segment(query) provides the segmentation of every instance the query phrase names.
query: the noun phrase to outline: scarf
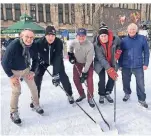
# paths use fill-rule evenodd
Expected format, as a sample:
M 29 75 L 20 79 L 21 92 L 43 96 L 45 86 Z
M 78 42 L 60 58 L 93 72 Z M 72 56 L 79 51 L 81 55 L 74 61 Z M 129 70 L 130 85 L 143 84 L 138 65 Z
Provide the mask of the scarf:
M 27 46 L 24 44 L 22 39 L 20 39 L 20 42 L 23 48 L 22 56 L 25 58 L 25 62 L 27 67 L 30 67 L 31 63 L 30 59 L 31 59 L 29 50 L 31 46 Z

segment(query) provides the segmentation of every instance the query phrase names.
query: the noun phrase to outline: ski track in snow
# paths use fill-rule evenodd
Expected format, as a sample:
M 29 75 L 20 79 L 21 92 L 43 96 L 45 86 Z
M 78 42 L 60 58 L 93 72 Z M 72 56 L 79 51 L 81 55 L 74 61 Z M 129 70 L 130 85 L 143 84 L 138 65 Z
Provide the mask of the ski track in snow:
M 24 81 L 21 83 L 22 93 L 19 99 L 19 108 L 20 116 L 22 120 L 22 126 L 18 126 L 12 123 L 9 117 L 9 108 L 10 102 L 11 90 L 8 78 L 4 72 L 1 67 L 1 113 L 1 135 L 37 135 L 66 136 L 71 136 L 89 135 L 93 136 L 108 135 L 115 135 L 115 133 L 110 132 L 102 133 L 100 128 L 89 119 L 77 105 L 73 106 L 69 104 L 66 96 L 64 92 L 58 87 L 53 86 L 50 75 L 46 71 L 42 85 L 40 103 L 45 112 L 43 116 L 39 115 L 30 108 L 29 105 L 31 101 L 30 96 L 31 98 L 30 92 L 27 86 Z M 146 100 L 149 105 L 149 109 L 142 108 L 138 103 L 135 88 L 136 90 L 134 76 L 132 76 L 131 86 L 132 90 L 131 99 L 127 102 L 123 102 L 122 99 L 124 95 L 122 88 L 122 83 L 120 71 L 118 72 L 120 76 L 116 84 L 117 86 L 117 105 L 116 128 L 118 129 L 119 135 L 151 135 L 151 82 L 147 76 L 147 75 L 151 75 L 151 65 L 145 73 L 145 86 L 147 99 Z M 94 98 L 100 109 L 104 117 L 110 124 L 114 124 L 114 109 L 113 104 L 106 103 L 103 105 L 99 104 L 98 87 L 98 77 L 94 71 Z M 94 109 L 90 108 L 87 102 L 87 99 L 84 99 L 80 104 L 85 111 L 100 124 L 102 121 L 101 117 L 96 107 Z M 66 59 L 65 61 L 66 71 L 68 76 L 70 79 L 73 89 L 73 95 L 76 100 L 79 96 L 72 79 L 72 66 Z M 50 72 L 52 72 L 52 67 L 49 67 Z M 86 93 L 86 89 L 83 84 Z M 112 97 L 115 95 L 112 93 Z

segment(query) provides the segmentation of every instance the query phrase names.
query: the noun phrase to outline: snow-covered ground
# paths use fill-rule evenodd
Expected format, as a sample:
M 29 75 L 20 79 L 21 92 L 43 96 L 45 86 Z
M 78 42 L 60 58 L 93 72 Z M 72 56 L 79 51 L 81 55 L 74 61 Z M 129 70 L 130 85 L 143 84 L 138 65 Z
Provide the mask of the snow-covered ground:
M 67 98 L 64 92 L 58 87 L 52 85 L 50 76 L 46 71 L 44 78 L 42 86 L 40 102 L 42 107 L 45 111 L 44 117 L 39 115 L 30 109 L 29 105 L 31 101 L 30 97 L 30 92 L 24 81 L 22 84 L 22 92 L 19 103 L 19 108 L 20 116 L 23 122 L 21 127 L 18 126 L 12 123 L 9 117 L 9 110 L 11 91 L 9 80 L 4 71 L 0 67 L 1 73 L 1 135 L 41 135 L 62 136 L 60 135 L 69 136 L 78 136 L 83 135 L 98 136 L 102 135 L 101 129 L 96 125 L 82 112 L 78 106 L 72 106 L 68 103 Z M 132 76 L 131 87 L 133 92 L 129 101 L 125 103 L 122 99 L 124 95 L 122 87 L 121 75 L 121 71 L 118 72 L 120 76 L 116 84 L 117 86 L 117 107 L 116 128 L 118 129 L 119 135 L 151 135 L 151 82 L 150 78 L 151 72 L 151 64 L 146 72 L 145 70 L 145 85 L 147 97 L 146 101 L 149 105 L 149 109 L 147 110 L 139 106 L 138 103 L 135 86 L 136 85 L 134 76 Z M 112 124 L 114 121 L 114 105 L 106 102 L 104 105 L 99 104 L 98 87 L 98 76 L 94 72 L 94 86 L 95 90 L 94 93 L 94 97 L 100 109 L 106 120 Z M 90 108 L 88 104 L 86 99 L 80 104 L 98 123 L 103 122 L 100 115 L 96 108 L 94 109 Z M 72 76 L 72 65 L 65 59 L 66 72 L 70 79 L 73 89 L 73 95 L 75 99 L 79 96 L 73 82 Z M 109 132 L 104 135 L 114 135 L 110 132 Z M 52 71 L 52 67 L 49 67 L 50 72 Z M 114 93 L 112 93 L 112 97 L 114 97 Z M 86 87 L 85 90 L 86 93 Z

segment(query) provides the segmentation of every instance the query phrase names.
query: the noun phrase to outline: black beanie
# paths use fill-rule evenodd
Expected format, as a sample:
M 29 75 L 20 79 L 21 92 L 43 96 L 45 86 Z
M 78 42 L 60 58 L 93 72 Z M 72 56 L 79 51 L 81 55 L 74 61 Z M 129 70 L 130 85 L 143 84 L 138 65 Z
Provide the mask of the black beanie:
M 53 35 L 56 35 L 56 31 L 54 27 L 55 26 L 47 26 L 45 31 L 45 35 L 51 35 L 49 34 Z
M 105 24 L 101 24 L 101 25 L 99 29 L 99 35 L 103 34 L 107 34 L 108 36 L 108 28 Z

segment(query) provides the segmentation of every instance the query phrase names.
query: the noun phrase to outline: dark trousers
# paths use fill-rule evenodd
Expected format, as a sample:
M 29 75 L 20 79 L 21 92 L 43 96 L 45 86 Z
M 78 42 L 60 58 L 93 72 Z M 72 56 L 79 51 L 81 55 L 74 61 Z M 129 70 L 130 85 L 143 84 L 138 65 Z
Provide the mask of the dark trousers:
M 143 68 L 134 68 L 136 69 L 132 68 L 133 69 L 129 68 L 122 68 L 122 77 L 123 85 L 123 89 L 126 94 L 131 94 L 131 92 L 132 92 L 130 87 L 131 75 L 134 74 L 136 79 L 136 88 L 138 99 L 138 100 L 145 101 L 146 97 L 144 85 L 144 72 Z
M 84 64 L 78 63 L 76 63 L 73 68 L 73 80 L 80 96 L 82 96 L 84 94 L 84 90 L 81 83 L 80 82 L 80 76 L 82 72 L 82 70 L 84 66 Z M 93 90 L 94 92 L 93 83 L 93 65 L 91 65 L 88 71 L 88 76 L 86 82 L 87 80 L 87 84 L 88 90 L 86 90 L 90 92 L 87 92 L 87 97 L 88 99 L 91 98 L 92 95 L 93 98 Z M 76 64 L 77 68 L 75 66 Z M 77 69 L 78 67 L 78 71 Z M 79 73 L 80 71 L 80 75 Z M 91 96 L 90 95 L 91 93 Z
M 99 74 L 99 78 L 98 89 L 98 94 L 102 96 L 104 96 L 108 94 L 111 94 L 113 89 L 114 84 L 114 80 L 108 76 L 108 80 L 106 85 L 105 73 L 105 69 L 102 69 Z
M 64 89 L 70 97 L 71 95 L 72 97 L 72 90 L 70 82 L 68 77 L 66 73 L 65 72 L 64 64 L 62 61 L 61 65 L 62 64 L 60 67 L 60 71 L 59 74 L 60 78 L 60 82 L 62 83 Z M 45 68 L 46 68 L 50 65 L 44 64 L 42 65 L 44 66 L 40 65 L 38 66 L 35 73 L 35 82 L 37 86 L 38 90 L 38 96 L 40 99 L 40 93 L 41 87 L 43 76 L 46 70 Z

